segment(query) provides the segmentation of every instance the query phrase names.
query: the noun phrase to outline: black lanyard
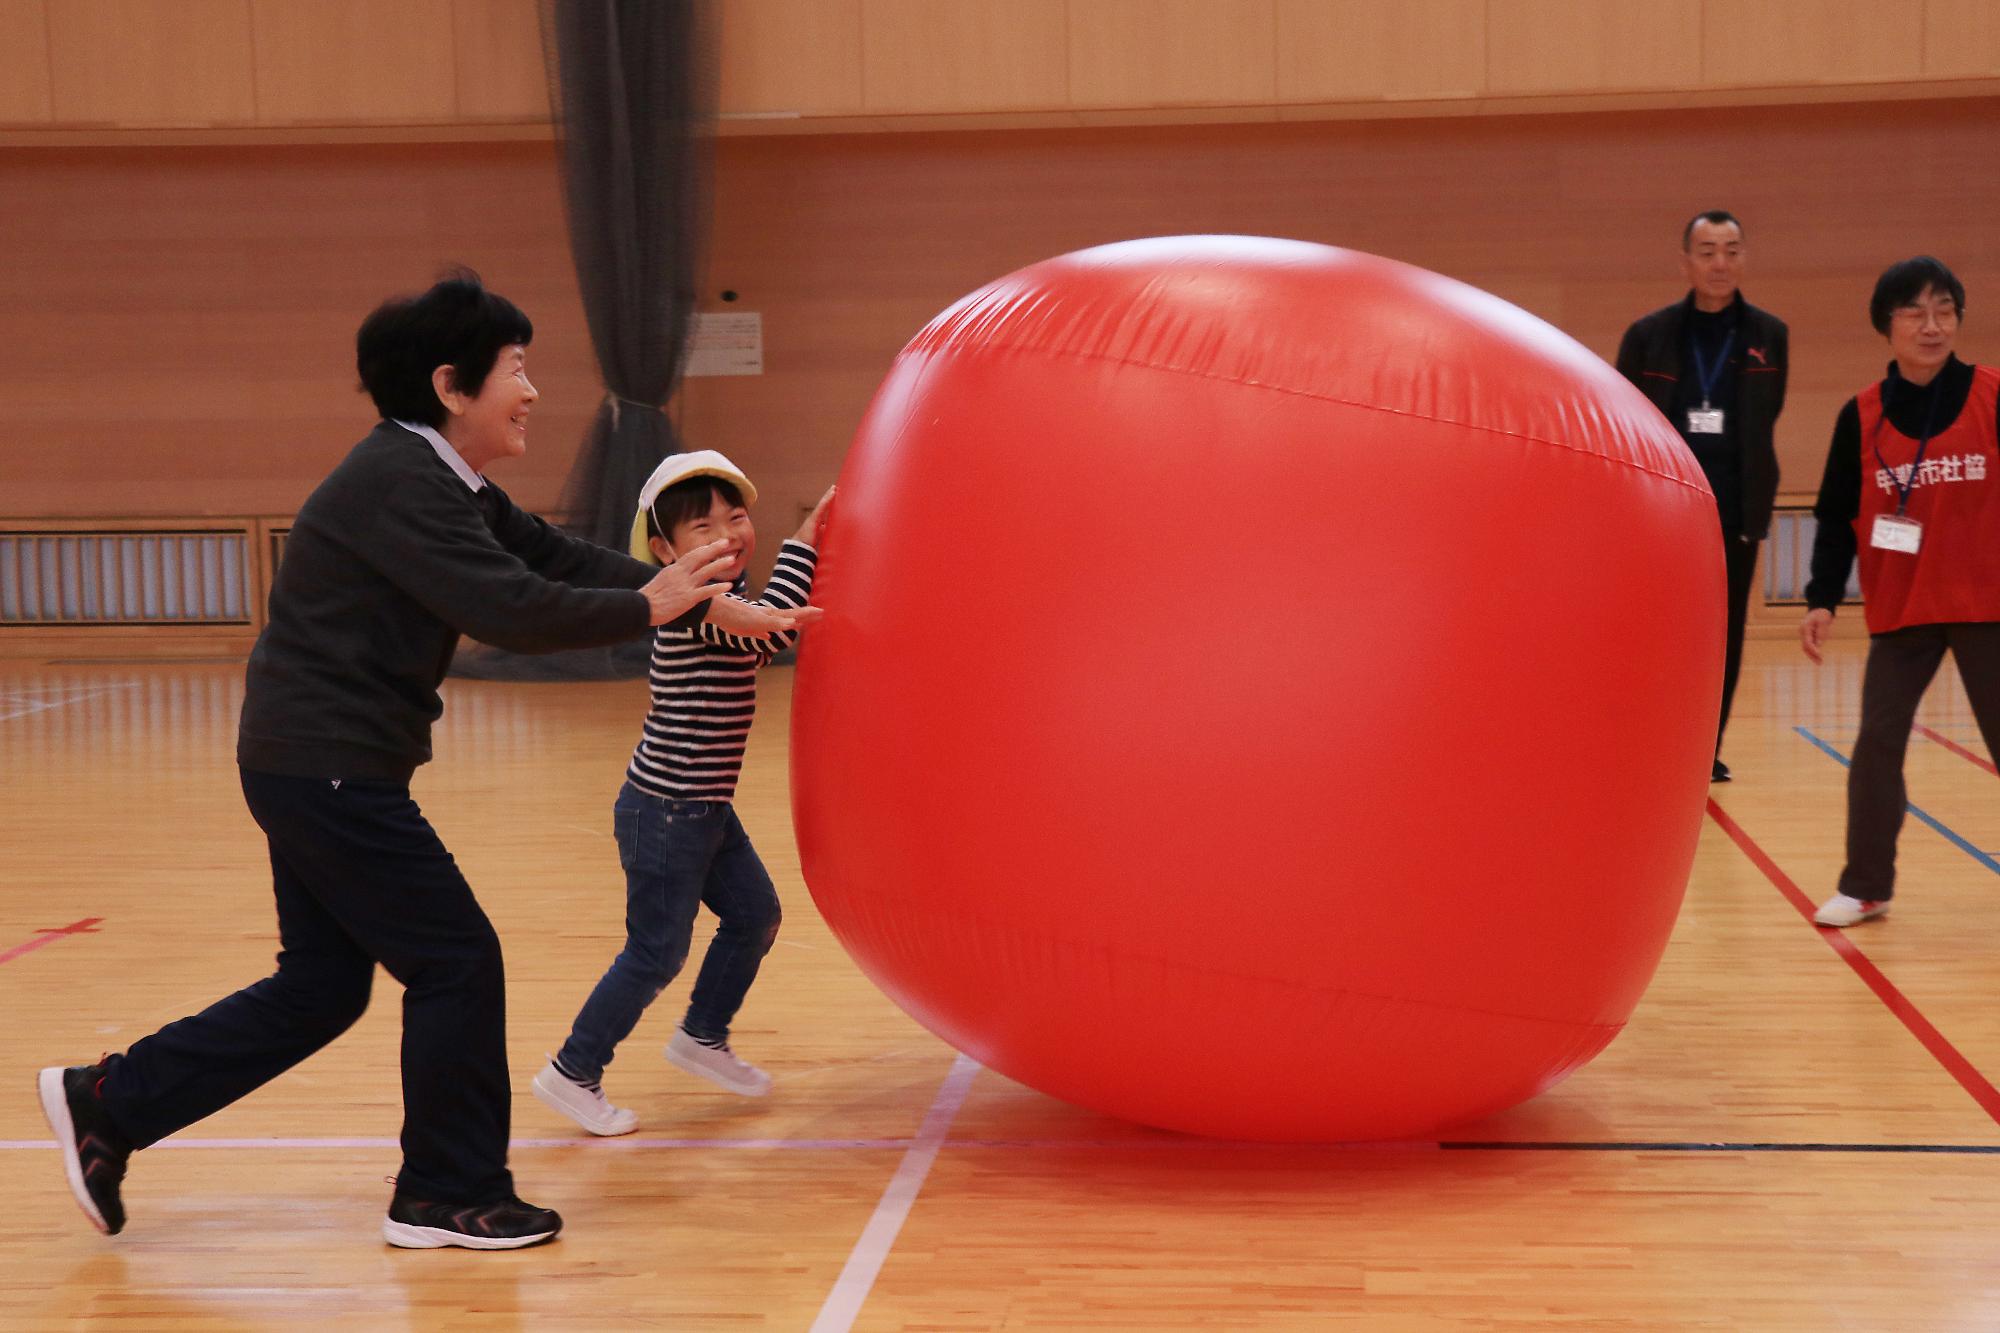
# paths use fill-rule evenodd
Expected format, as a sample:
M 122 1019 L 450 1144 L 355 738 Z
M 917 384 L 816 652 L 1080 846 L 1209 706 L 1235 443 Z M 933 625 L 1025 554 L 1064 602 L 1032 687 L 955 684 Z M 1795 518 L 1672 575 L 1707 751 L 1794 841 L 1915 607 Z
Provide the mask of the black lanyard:
M 1895 472 L 1888 467 L 1879 449 L 1879 438 L 1882 427 L 1888 418 L 1886 402 L 1871 435 L 1871 446 L 1879 465 L 1898 489 L 1897 518 L 1904 515 L 1909 497 L 1917 482 L 1918 472 L 1930 439 L 1933 435 L 1935 413 L 1941 394 L 1938 382 L 1934 378 L 1928 389 L 1930 394 L 1916 456 L 1910 466 L 1908 482 L 1897 481 Z
M 1701 341 L 1698 336 L 1693 338 L 1691 348 L 1694 359 L 1698 382 L 1702 396 L 1702 410 L 1710 409 L 1714 390 L 1725 367 L 1736 336 L 1736 329 L 1732 327 L 1723 342 L 1716 362 L 1712 369 L 1706 362 L 1702 354 Z

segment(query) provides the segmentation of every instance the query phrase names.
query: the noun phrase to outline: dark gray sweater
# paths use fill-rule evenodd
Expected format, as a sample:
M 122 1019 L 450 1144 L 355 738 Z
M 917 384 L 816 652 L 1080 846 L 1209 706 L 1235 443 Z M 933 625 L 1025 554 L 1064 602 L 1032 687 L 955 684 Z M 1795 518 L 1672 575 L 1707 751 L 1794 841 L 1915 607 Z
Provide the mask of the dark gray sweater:
M 294 522 L 270 597 L 267 622 L 249 659 L 237 759 L 247 769 L 300 777 L 406 780 L 431 754 L 430 727 L 442 711 L 438 691 L 461 633 L 518 653 L 607 645 L 643 635 L 650 619 L 648 601 L 636 591 L 658 572 L 654 567 L 566 535 L 517 507 L 491 481 L 474 493 L 423 437 L 385 420 L 310 495 Z M 674 624 L 691 626 L 705 617 L 705 601 Z

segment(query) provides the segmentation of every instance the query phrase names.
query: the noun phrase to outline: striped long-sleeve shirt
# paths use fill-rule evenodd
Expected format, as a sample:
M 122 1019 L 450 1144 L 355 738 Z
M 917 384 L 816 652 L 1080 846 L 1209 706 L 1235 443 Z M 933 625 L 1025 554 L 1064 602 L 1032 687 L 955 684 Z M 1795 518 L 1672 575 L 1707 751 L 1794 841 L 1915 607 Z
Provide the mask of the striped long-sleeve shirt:
M 693 628 L 678 630 L 662 626 L 655 630 L 649 675 L 650 707 L 627 773 L 633 786 L 665 800 L 732 800 L 755 710 L 756 672 L 778 652 L 796 642 L 797 630 L 762 641 L 742 639 L 704 622 Z M 817 561 L 814 548 L 794 540 L 784 542 L 759 604 L 788 610 L 806 605 Z

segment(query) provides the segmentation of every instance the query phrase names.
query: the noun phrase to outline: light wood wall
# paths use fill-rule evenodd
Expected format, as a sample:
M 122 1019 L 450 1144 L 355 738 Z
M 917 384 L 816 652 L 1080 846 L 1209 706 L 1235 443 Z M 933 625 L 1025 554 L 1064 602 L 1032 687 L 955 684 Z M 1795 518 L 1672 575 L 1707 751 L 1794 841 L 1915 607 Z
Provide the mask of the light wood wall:
M 1293 119 L 1988 93 L 2000 91 L 2000 7 L 1991 0 L 1311 0 L 721 0 L 721 97 L 728 131 L 775 132 Z M 548 113 L 534 0 L 0 0 L 0 138 L 78 142 L 188 130 L 233 140 L 310 137 L 391 138 L 410 128 L 463 136 L 545 136 Z
M 549 507 L 601 391 L 584 325 L 547 143 L 1 150 L 0 337 L 20 350 L 0 372 L 11 406 L 0 423 L 0 514 L 18 516 L 290 514 L 374 419 L 355 372 L 353 338 L 362 317 L 388 294 L 423 288 L 447 260 L 471 264 L 529 311 L 538 328 L 528 370 L 546 396 L 531 419 L 531 455 L 498 479 L 511 492 Z
M 766 375 L 691 381 L 679 410 L 691 444 L 729 451 L 759 479 L 773 536 L 831 479 L 865 405 L 901 344 L 946 304 L 988 279 L 1056 252 L 1137 235 L 1216 231 L 1274 234 L 1358 247 L 1443 271 L 1516 301 L 1608 356 L 1629 320 L 1679 296 L 1677 232 L 1692 211 L 1722 205 L 1746 218 L 1751 250 L 1747 294 L 1790 321 L 1795 375 L 1779 438 L 1787 491 L 1813 490 L 1838 404 L 1881 370 L 1885 349 L 1864 320 L 1868 286 L 1885 263 L 1924 250 L 1946 258 L 1971 288 L 1963 352 L 2000 363 L 1988 312 L 2000 292 L 2000 180 L 1989 167 L 2000 100 L 1581 116 L 741 139 L 722 144 L 706 306 L 764 315 Z M 352 331 L 381 296 L 423 285 L 442 260 L 465 260 L 522 303 L 538 324 L 529 370 L 541 389 L 529 456 L 495 475 L 523 503 L 550 508 L 600 391 L 576 294 L 548 145 L 500 144 L 0 150 L 0 329 L 7 408 L 0 425 L 0 516 L 288 514 L 372 419 L 352 372 Z
M 1380 253 L 1452 275 L 1522 305 L 1609 359 L 1630 320 L 1684 295 L 1678 264 L 1680 227 L 1695 211 L 1725 206 L 1746 219 L 1750 255 L 1745 294 L 1790 323 L 1793 373 L 1777 437 L 1785 492 L 1816 491 L 1834 418 L 1844 400 L 1883 372 L 1887 348 L 1866 322 L 1866 299 L 1887 263 L 1925 251 L 1945 258 L 1971 289 L 1961 354 L 1999 364 L 2000 180 L 1990 171 L 2000 100 L 1981 101 L 1274 125 L 730 141 L 725 147 L 709 291 L 737 290 L 741 307 L 765 312 L 767 377 L 692 381 L 683 405 L 688 436 L 775 475 L 779 493 L 809 497 L 832 468 L 896 349 L 950 300 L 1011 269 L 1075 248 L 1143 235 L 1230 231 L 1295 237 Z
M 191 0 L 0 0 L 0 125 L 53 127 L 245 129 L 311 125 L 431 125 L 458 122 L 547 122 L 548 111 L 534 0 Z

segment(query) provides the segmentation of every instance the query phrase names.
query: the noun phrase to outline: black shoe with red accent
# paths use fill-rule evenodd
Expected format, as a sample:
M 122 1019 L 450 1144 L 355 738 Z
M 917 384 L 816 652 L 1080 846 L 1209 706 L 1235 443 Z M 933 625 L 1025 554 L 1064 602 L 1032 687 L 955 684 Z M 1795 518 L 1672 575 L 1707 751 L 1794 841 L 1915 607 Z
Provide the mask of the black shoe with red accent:
M 104 1070 L 100 1066 L 52 1067 L 39 1070 L 38 1087 L 45 1116 L 60 1146 L 70 1189 L 87 1217 L 105 1234 L 118 1234 L 126 1222 L 119 1190 L 133 1149 L 102 1106 L 98 1091 Z
M 422 1201 L 399 1195 L 394 1196 L 382 1229 L 385 1241 L 400 1248 L 437 1248 L 451 1246 L 487 1250 L 522 1248 L 554 1240 L 563 1226 L 558 1213 L 528 1204 L 516 1197 L 480 1205 Z

